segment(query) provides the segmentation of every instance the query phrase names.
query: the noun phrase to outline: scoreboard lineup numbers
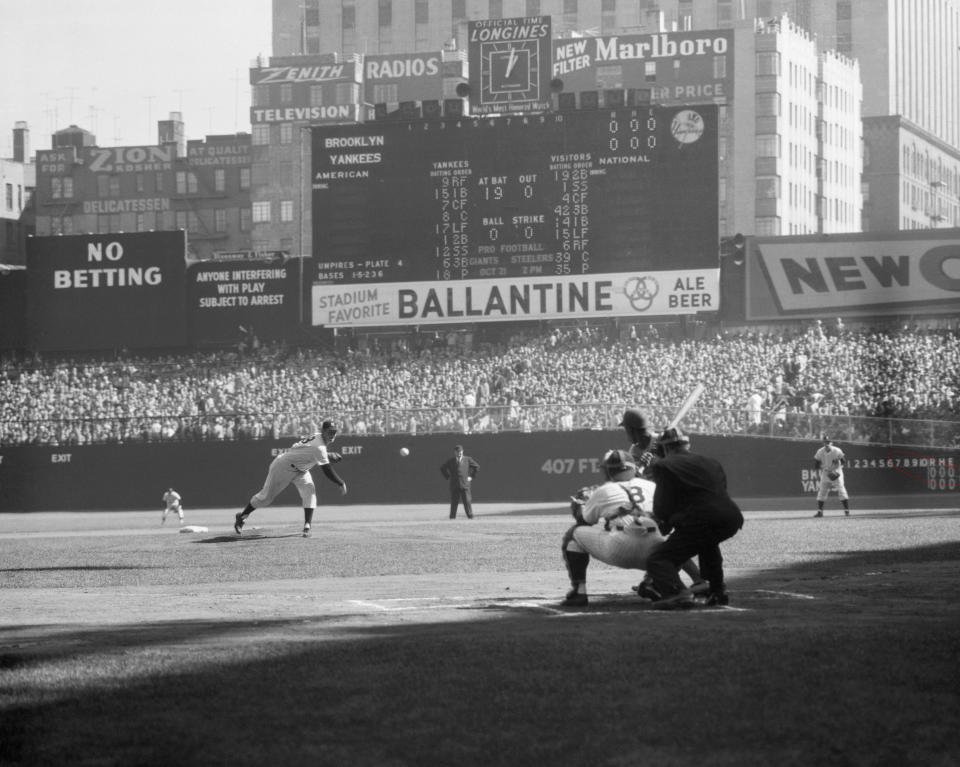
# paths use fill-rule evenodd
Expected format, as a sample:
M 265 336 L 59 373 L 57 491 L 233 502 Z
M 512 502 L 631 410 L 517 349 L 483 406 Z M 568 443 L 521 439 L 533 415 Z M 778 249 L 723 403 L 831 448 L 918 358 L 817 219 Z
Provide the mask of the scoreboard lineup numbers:
M 313 129 L 313 201 L 315 280 L 329 282 L 392 282 L 579 275 L 659 268 L 699 268 L 716 266 L 717 163 L 714 107 L 683 110 L 647 107 L 552 113 L 529 117 L 472 118 L 404 123 L 374 123 Z M 678 132 L 678 118 L 683 119 L 684 131 Z

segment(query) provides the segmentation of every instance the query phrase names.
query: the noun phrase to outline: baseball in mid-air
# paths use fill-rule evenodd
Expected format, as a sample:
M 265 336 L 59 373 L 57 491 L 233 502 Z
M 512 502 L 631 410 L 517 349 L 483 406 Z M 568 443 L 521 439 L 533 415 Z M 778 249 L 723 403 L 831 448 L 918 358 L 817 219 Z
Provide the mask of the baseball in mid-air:
M 400 455 L 405 457 L 409 455 L 410 454 L 410 450 L 408 448 L 404 447 L 400 449 Z

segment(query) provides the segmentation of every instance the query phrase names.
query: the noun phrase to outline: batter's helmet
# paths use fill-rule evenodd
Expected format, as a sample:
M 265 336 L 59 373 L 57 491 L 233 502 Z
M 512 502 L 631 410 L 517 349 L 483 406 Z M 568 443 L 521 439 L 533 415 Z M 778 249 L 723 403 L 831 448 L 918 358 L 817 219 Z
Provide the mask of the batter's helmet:
M 622 419 L 619 425 L 639 430 L 645 430 L 647 427 L 647 422 L 645 417 L 638 408 L 629 408 L 624 411 Z
M 681 444 L 689 444 L 690 441 L 688 437 L 676 428 L 668 428 L 662 432 L 658 438 L 658 443 L 662 445 Z
M 633 478 L 637 472 L 637 467 L 631 455 L 627 452 L 623 450 L 609 450 L 604 455 L 601 461 L 601 467 L 610 479 L 620 481 Z

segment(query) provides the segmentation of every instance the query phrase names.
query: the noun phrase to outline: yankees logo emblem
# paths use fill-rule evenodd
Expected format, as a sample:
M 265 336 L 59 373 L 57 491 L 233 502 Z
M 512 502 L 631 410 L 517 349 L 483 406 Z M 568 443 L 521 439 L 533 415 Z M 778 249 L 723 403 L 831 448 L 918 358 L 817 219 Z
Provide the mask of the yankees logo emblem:
M 647 275 L 637 277 L 633 277 L 627 280 L 624 289 L 624 293 L 634 310 L 638 312 L 644 312 L 652 306 L 654 298 L 659 294 L 659 285 L 657 281 L 654 277 Z

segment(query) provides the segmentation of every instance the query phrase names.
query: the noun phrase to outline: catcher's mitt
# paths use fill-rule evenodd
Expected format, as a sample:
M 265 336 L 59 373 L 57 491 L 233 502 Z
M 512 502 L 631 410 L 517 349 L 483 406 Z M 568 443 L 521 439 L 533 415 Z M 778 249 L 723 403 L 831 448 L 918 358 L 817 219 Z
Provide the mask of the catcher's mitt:
M 838 471 L 832 471 L 828 473 L 828 478 L 832 481 L 838 479 L 840 475 Z

